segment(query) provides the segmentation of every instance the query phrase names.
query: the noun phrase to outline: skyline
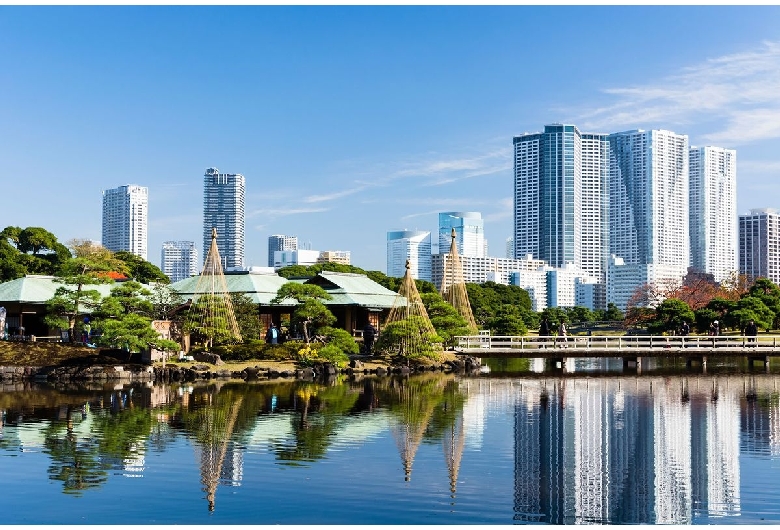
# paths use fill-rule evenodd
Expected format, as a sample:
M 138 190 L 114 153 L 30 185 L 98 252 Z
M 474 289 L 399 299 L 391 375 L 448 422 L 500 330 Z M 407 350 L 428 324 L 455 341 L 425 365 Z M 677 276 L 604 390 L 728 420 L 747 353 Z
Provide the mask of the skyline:
M 541 131 L 550 123 L 572 123 L 583 131 L 604 133 L 657 128 L 688 135 L 691 147 L 710 145 L 737 150 L 737 215 L 759 208 L 780 208 L 780 197 L 773 185 L 780 171 L 780 158 L 773 149 L 780 134 L 780 7 L 399 6 L 79 7 L 0 7 L 0 46 L 9 51 L 0 58 L 3 93 L 0 115 L 7 125 L 0 146 L 0 157 L 6 164 L 2 226 L 42 226 L 63 242 L 76 238 L 101 239 L 101 191 L 131 184 L 149 188 L 148 260 L 158 265 L 163 241 L 202 241 L 204 171 L 211 166 L 246 178 L 246 266 L 266 266 L 269 235 L 292 235 L 315 250 L 350 250 L 353 264 L 364 269 L 386 271 L 386 232 L 401 230 L 437 231 L 439 212 L 480 211 L 490 256 L 504 256 L 505 239 L 512 236 L 513 136 Z

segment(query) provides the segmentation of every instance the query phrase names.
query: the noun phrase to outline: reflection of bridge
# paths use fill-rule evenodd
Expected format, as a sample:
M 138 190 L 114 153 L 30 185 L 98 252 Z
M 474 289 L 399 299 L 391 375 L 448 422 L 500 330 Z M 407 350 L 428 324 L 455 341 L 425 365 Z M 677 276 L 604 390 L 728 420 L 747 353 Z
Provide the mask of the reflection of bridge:
M 731 336 L 573 336 L 565 337 L 501 336 L 478 335 L 457 337 L 456 352 L 479 357 L 504 357 L 561 359 L 565 357 L 590 358 L 621 358 L 634 361 L 640 357 L 681 357 L 698 360 L 705 365 L 707 357 L 747 357 L 750 364 L 757 360 L 768 366 L 770 356 L 780 356 L 780 336 L 764 335 L 755 337 Z

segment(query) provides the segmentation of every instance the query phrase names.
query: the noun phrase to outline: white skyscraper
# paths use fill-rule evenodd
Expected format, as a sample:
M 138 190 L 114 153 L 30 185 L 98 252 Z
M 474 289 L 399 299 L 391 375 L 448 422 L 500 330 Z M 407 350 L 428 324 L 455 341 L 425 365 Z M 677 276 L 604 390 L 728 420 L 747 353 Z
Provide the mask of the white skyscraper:
M 780 211 L 773 208 L 764 208 L 760 209 L 752 209 L 749 214 L 739 215 L 739 272 L 754 280 L 760 277 L 765 277 L 775 283 L 780 283 Z
M 681 282 L 690 263 L 689 213 L 689 158 L 688 136 L 662 130 L 641 131 L 637 130 L 608 135 L 611 152 L 609 222 L 609 239 L 610 253 L 623 259 L 626 265 L 639 265 L 647 269 L 647 274 L 637 278 L 636 288 L 642 284 L 668 281 Z
M 161 269 L 170 279 L 172 283 L 200 274 L 200 265 L 198 261 L 198 253 L 193 241 L 167 241 L 163 243 L 161 254 Z
M 699 271 L 712 274 L 715 280 L 720 282 L 730 277 L 731 273 L 737 270 L 737 252 L 738 242 L 736 200 L 736 151 L 717 147 L 691 147 L 689 153 L 691 266 Z
M 394 277 L 403 277 L 406 272 L 406 260 L 410 261 L 410 273 L 413 278 L 427 281 L 431 281 L 431 233 L 427 231 L 391 231 L 387 233 L 387 276 Z
M 275 256 L 274 252 L 279 251 L 291 251 L 298 250 L 298 240 L 296 236 L 278 235 L 271 235 L 268 239 L 268 266 L 273 267 L 275 263 L 274 256 Z
M 486 257 L 486 244 L 484 236 L 484 222 L 479 212 L 441 212 L 439 216 L 439 253 L 448 253 L 451 245 L 452 237 L 452 230 L 454 227 L 456 234 L 456 243 L 459 255 L 471 257 Z
M 514 257 L 521 258 L 528 254 L 545 261 L 555 268 L 573 264 L 597 279 L 601 287 L 596 290 L 597 305 L 605 307 L 603 287 L 608 256 L 608 234 L 607 229 L 609 161 L 609 143 L 605 134 L 581 133 L 576 126 L 568 124 L 545 125 L 544 132 L 514 136 Z
M 217 234 L 216 242 L 222 262 L 223 269 L 240 269 L 244 267 L 245 217 L 245 177 L 240 174 L 230 174 L 220 173 L 218 168 L 207 168 L 204 177 L 203 240 L 203 252 L 206 256 L 211 245 L 212 228 L 216 228 Z
M 148 198 L 148 188 L 135 185 L 127 185 L 112 189 L 103 191 L 102 236 L 102 245 L 106 248 L 113 251 L 126 251 L 147 260 L 147 250 Z

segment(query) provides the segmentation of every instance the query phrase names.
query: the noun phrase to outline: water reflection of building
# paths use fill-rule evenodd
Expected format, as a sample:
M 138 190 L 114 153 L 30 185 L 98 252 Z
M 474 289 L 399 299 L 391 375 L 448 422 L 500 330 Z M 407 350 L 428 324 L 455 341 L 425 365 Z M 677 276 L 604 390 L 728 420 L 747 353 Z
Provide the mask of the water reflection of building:
M 738 394 L 732 392 L 721 382 L 713 381 L 711 386 L 706 385 L 690 394 L 692 424 L 691 425 L 691 454 L 693 509 L 694 515 L 701 513 L 713 517 L 732 515 L 740 513 L 739 432 L 739 424 L 736 420 L 740 415 Z
M 712 390 L 691 390 L 684 378 L 600 379 L 556 379 L 528 381 L 519 391 L 515 407 L 515 520 L 556 524 L 604 523 L 633 524 L 653 523 L 688 524 L 692 522 L 694 505 L 706 510 L 709 516 L 739 514 L 739 434 L 734 418 L 738 400 L 737 392 L 715 386 L 719 399 L 711 399 Z M 692 407 L 703 408 L 693 422 Z
M 740 428 L 743 434 L 740 450 L 748 454 L 780 456 L 780 397 L 775 389 L 761 400 L 759 396 L 761 389 L 756 387 L 755 382 L 751 381 L 746 385 L 746 399 L 742 403 L 740 422 Z

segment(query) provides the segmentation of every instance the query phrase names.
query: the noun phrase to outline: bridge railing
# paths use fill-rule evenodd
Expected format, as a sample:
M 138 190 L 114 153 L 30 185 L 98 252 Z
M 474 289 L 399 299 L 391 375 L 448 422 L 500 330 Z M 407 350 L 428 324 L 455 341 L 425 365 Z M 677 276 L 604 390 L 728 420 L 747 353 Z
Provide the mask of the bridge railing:
M 646 336 L 628 335 L 620 336 L 610 335 L 554 337 L 473 335 L 475 336 L 457 336 L 456 350 L 483 350 L 487 349 L 510 350 L 535 350 L 543 348 L 568 349 L 614 349 L 618 351 L 637 349 L 696 348 L 758 348 L 765 350 L 780 351 L 780 336 L 772 335 L 759 335 L 754 337 L 738 336 Z

